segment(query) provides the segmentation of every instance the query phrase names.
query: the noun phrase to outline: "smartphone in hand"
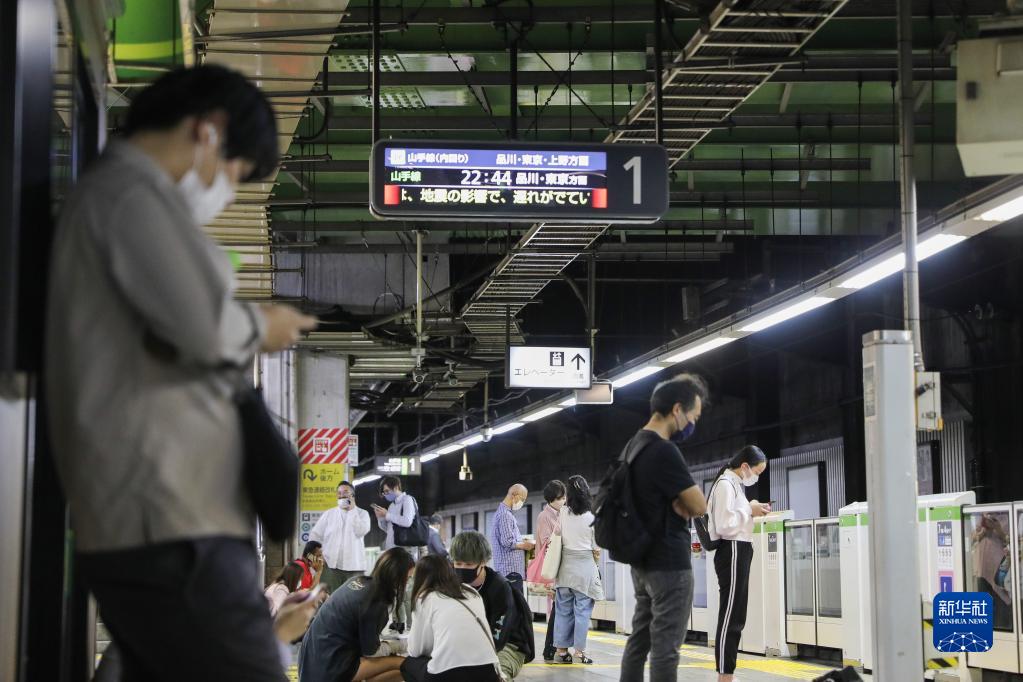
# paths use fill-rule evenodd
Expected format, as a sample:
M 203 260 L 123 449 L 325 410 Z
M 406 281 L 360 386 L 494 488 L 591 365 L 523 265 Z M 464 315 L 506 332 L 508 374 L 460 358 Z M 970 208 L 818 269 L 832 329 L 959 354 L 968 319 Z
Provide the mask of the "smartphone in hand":
M 317 598 L 320 593 L 325 589 L 323 584 L 321 583 L 307 591 L 297 591 L 287 596 L 282 604 L 304 603 Z

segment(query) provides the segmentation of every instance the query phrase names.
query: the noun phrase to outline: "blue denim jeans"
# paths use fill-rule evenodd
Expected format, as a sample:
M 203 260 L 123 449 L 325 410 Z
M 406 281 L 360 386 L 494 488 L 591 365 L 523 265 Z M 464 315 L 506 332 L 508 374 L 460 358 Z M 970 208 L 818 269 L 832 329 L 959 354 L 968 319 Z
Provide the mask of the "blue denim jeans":
M 556 616 L 554 626 L 554 647 L 565 649 L 572 647 L 577 651 L 585 651 L 587 636 L 590 625 L 590 619 L 595 603 L 593 599 L 582 593 L 569 588 L 557 588 L 555 600 Z

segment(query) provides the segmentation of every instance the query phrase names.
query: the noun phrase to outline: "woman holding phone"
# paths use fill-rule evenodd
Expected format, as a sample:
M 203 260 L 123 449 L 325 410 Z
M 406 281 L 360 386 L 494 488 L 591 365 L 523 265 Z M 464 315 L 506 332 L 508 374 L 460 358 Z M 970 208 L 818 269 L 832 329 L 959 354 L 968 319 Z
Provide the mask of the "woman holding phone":
M 712 486 L 708 499 L 709 517 L 708 530 L 712 540 L 720 540 L 714 558 L 714 566 L 719 585 L 720 599 L 715 648 L 715 662 L 719 682 L 733 682 L 739 642 L 746 621 L 750 568 L 753 555 L 753 519 L 770 513 L 770 504 L 747 500 L 744 488 L 754 486 L 767 467 L 767 457 L 756 445 L 748 445 L 739 451 L 719 473 Z

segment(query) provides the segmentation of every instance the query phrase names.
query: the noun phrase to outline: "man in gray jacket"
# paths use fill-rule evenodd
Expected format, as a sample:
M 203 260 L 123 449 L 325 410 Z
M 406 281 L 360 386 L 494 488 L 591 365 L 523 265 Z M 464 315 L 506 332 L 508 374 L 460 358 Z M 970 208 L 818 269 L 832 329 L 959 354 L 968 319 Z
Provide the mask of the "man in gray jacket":
M 59 474 L 68 499 L 80 570 L 123 656 L 127 680 L 219 679 L 265 681 L 284 679 L 252 543 L 254 513 L 243 480 L 242 437 L 233 393 L 249 372 L 256 351 L 274 352 L 290 346 L 316 321 L 287 306 L 262 306 L 234 301 L 230 258 L 200 229 L 233 201 L 237 183 L 266 177 L 278 163 L 278 139 L 272 110 L 261 92 L 241 75 L 220 67 L 206 66 L 168 73 L 134 98 L 126 122 L 126 137 L 112 140 L 100 159 L 85 174 L 65 204 L 54 243 L 47 315 L 46 379 L 49 420 Z

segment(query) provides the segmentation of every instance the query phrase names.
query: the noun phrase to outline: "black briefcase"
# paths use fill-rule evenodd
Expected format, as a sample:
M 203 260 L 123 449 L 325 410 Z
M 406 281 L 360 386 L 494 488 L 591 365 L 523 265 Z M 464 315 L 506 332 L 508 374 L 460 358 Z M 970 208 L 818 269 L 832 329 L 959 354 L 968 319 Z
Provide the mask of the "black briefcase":
M 271 539 L 278 542 L 284 541 L 295 533 L 297 519 L 299 462 L 295 451 L 276 425 L 264 401 L 261 389 L 256 387 L 240 389 L 236 397 L 241 427 L 244 455 L 244 480 L 255 510 L 260 520 L 265 534 Z

